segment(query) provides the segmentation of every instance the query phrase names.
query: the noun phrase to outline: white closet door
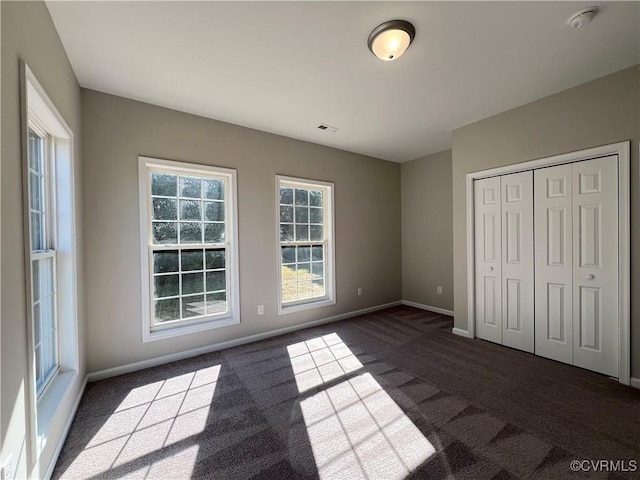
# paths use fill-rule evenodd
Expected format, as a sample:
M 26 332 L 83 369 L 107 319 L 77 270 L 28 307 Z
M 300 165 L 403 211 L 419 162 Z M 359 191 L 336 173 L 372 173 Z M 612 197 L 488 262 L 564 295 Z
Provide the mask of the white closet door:
M 534 203 L 535 257 L 535 354 L 567 363 L 573 364 L 573 313 L 572 292 L 573 288 L 572 225 L 572 165 L 566 165 L 534 170 Z
M 503 330 L 502 343 L 507 346 L 533 353 L 534 349 L 534 277 L 533 232 L 533 171 L 501 176 L 502 224 L 502 314 Z
M 475 264 L 476 306 L 476 337 L 502 344 L 502 323 L 501 266 L 502 262 L 501 245 L 501 212 L 500 177 L 494 177 L 475 181 L 474 188 L 475 210 Z
M 574 365 L 616 377 L 618 373 L 618 225 L 617 155 L 573 164 L 573 291 L 573 309 L 574 323 L 573 327 Z

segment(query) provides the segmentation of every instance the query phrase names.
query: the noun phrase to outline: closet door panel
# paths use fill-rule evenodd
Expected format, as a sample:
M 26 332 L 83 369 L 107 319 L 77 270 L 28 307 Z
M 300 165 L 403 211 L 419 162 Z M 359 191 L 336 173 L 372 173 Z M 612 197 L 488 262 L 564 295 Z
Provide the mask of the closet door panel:
M 503 345 L 530 352 L 534 352 L 534 279 L 533 248 L 533 171 L 501 176 L 502 224 L 502 291 Z
M 501 208 L 500 177 L 495 177 L 474 181 L 474 192 L 475 214 L 474 222 L 475 244 L 476 336 L 483 339 L 502 344 L 502 306 L 501 265 L 502 261 L 501 228 Z
M 572 247 L 573 243 L 572 178 L 572 165 L 566 165 L 534 170 L 534 232 L 535 254 L 535 354 L 567 363 L 573 363 L 573 262 Z
M 575 365 L 608 375 L 618 377 L 618 229 L 617 155 L 572 164 L 573 196 L 573 338 Z

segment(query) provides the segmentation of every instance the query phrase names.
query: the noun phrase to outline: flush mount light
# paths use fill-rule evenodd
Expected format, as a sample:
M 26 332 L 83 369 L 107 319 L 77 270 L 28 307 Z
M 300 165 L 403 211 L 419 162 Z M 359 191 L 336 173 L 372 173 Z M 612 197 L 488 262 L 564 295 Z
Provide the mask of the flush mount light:
M 415 29 L 413 25 L 407 21 L 403 20 L 392 20 L 381 24 L 374 29 L 369 36 L 368 41 L 368 46 L 371 52 L 383 61 L 391 61 L 396 59 L 402 55 L 412 42 L 415 36 Z
M 567 22 L 570 26 L 574 28 L 579 29 L 585 26 L 591 22 L 594 17 L 598 12 L 598 7 L 594 6 L 579 11 L 570 17 Z

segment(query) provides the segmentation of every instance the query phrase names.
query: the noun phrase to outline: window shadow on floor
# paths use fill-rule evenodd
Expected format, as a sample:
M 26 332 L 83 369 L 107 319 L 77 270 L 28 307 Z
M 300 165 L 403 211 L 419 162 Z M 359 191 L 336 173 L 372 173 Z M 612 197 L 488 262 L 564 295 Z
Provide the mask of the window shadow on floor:
M 443 445 L 429 421 L 421 416 L 414 402 L 387 380 L 399 373 L 352 343 L 347 345 L 336 332 L 321 333 L 308 330 L 89 384 L 52 478 L 139 478 L 160 479 L 201 478 L 230 479 L 255 478 L 334 478 L 338 475 L 360 478 L 393 480 L 405 478 L 422 469 L 450 472 Z

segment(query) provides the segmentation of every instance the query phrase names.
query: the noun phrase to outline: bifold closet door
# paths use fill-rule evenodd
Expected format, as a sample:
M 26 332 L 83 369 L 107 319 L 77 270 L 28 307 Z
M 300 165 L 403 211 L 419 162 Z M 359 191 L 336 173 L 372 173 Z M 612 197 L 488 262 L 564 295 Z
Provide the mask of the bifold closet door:
M 539 169 L 534 171 L 534 188 L 535 272 L 535 354 L 567 363 L 573 363 L 573 304 L 572 300 L 573 280 L 573 269 L 572 186 L 572 166 L 568 164 L 559 166 Z
M 536 354 L 612 376 L 618 376 L 618 221 L 617 156 L 602 158 L 536 170 L 534 176 L 535 277 L 535 350 Z
M 573 308 L 574 325 L 573 329 L 574 365 L 615 377 L 618 377 L 618 350 L 619 336 L 618 313 L 618 194 L 617 155 L 572 164 L 573 170 Z
M 534 323 L 533 312 L 534 292 L 533 237 L 533 172 L 524 172 L 479 180 L 474 183 L 475 211 L 475 251 L 476 337 L 530 352 L 534 352 Z
M 534 269 L 533 236 L 533 171 L 526 171 L 500 177 L 501 185 L 502 237 L 502 319 L 503 325 L 502 344 L 514 348 L 534 353 Z
M 475 203 L 474 222 L 475 244 L 475 284 L 476 336 L 483 339 L 502 344 L 502 322 L 501 267 L 502 261 L 501 236 L 501 198 L 500 177 L 494 177 L 474 181 L 474 199 Z

